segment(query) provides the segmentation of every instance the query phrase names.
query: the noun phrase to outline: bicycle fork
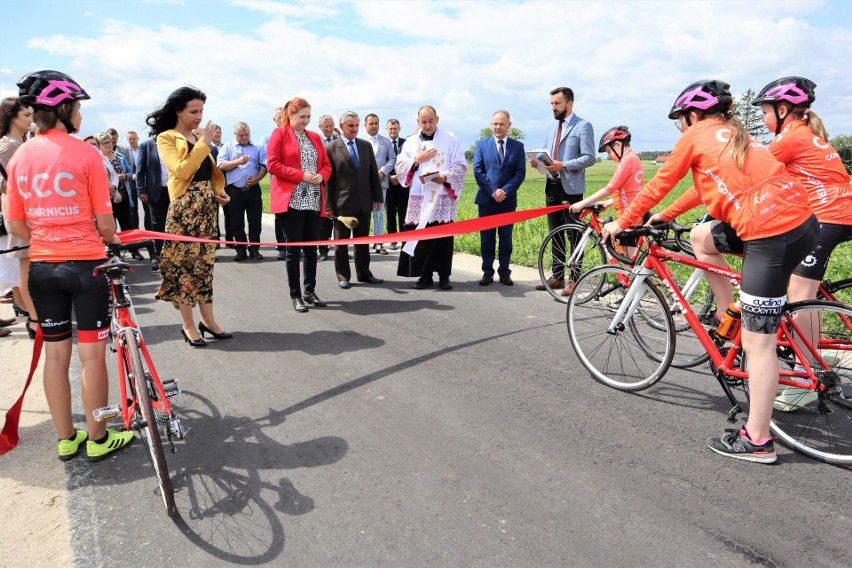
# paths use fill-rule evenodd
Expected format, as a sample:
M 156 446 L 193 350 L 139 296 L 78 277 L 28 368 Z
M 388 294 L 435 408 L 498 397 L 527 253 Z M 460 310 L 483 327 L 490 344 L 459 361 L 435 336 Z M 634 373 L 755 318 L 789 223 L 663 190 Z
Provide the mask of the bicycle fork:
M 624 298 L 618 307 L 610 325 L 606 330 L 608 334 L 615 335 L 624 330 L 625 326 L 623 322 L 632 317 L 641 302 L 641 297 L 638 291 L 642 285 L 653 272 L 649 269 L 642 266 L 637 266 L 633 271 L 635 277 L 627 291 Z

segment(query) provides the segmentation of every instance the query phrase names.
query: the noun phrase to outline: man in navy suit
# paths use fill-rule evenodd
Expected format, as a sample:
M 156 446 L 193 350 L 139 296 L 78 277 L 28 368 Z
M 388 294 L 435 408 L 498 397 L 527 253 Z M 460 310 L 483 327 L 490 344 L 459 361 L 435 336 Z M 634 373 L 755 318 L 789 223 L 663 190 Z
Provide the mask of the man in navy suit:
M 499 110 L 492 115 L 491 124 L 493 136 L 477 142 L 475 150 L 473 168 L 478 188 L 474 202 L 479 206 L 479 217 L 515 211 L 517 207 L 517 190 L 524 181 L 526 172 L 526 163 L 523 143 L 508 137 L 508 133 L 511 126 L 509 111 Z M 512 250 L 512 238 L 513 224 L 480 232 L 483 276 L 479 283 L 483 286 L 493 283 L 496 238 L 499 234 L 498 273 L 500 282 L 505 285 L 513 285 L 509 266 Z
M 548 128 L 544 143 L 541 147 L 547 150 L 552 158 L 552 164 L 545 167 L 551 174 L 547 177 L 545 188 L 547 206 L 569 203 L 573 204 L 581 200 L 585 191 L 585 169 L 595 164 L 596 149 L 592 125 L 573 113 L 574 93 L 569 87 L 559 87 L 550 92 L 551 109 L 556 122 Z M 552 288 L 562 288 L 566 286 L 564 274 L 556 272 L 564 266 L 564 246 L 552 247 L 554 274 L 549 279 L 547 285 Z M 565 210 L 548 214 L 548 224 L 550 231 L 573 218 L 567 208 Z M 537 285 L 536 290 L 545 290 L 544 284 Z M 534 168 L 537 164 L 534 159 L 530 161 Z M 569 275 L 573 279 L 580 275 Z
M 158 152 L 155 138 L 149 138 L 140 144 L 136 165 L 136 187 L 141 203 L 148 203 L 150 207 L 152 231 L 165 232 L 166 217 L 170 201 L 167 185 L 168 179 L 168 171 L 161 163 Z M 155 240 L 156 258 L 152 258 L 152 268 L 159 265 L 157 259 L 162 249 L 162 240 Z

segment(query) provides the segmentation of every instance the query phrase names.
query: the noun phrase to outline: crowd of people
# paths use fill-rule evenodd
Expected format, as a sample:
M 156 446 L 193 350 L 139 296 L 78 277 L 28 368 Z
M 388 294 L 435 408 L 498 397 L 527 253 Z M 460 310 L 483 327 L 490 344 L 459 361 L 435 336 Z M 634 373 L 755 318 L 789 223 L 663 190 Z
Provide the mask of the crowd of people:
M 108 326 L 108 292 L 102 278 L 91 277 L 91 267 L 104 258 L 103 243 L 116 242 L 115 228 L 138 228 L 142 208 L 145 227 L 173 235 L 211 239 L 212 244 L 165 239 L 149 250 L 153 268 L 163 275 L 156 299 L 171 302 L 182 316 L 181 336 L 191 347 L 204 347 L 206 334 L 220 340 L 234 337 L 219 326 L 213 312 L 213 277 L 220 206 L 225 208 L 225 238 L 236 242 L 234 261 L 263 260 L 260 249 L 261 179 L 270 175 L 270 204 L 277 243 L 349 238 L 400 231 L 397 275 L 416 279 L 414 289 L 432 288 L 452 290 L 453 236 L 406 242 L 402 232 L 454 223 L 468 165 L 458 139 L 439 125 L 438 111 L 428 104 L 419 108 L 415 133 L 403 139 L 398 119 L 385 122 L 388 137 L 379 134 L 380 117 L 370 113 L 364 118 L 366 137 L 358 137 L 361 118 L 352 110 L 341 114 L 337 127 L 329 114 L 318 117 L 319 132 L 310 131 L 311 104 L 298 96 L 273 111 L 274 131 L 258 145 L 252 142 L 249 124 L 235 123 L 234 140 L 222 144 L 222 129 L 209 121 L 202 127 L 206 94 L 192 87 L 180 87 L 147 117 L 150 137 L 139 145 L 137 133 L 128 133 L 128 147 L 118 146 L 114 129 L 78 141 L 81 101 L 90 97 L 71 77 L 54 71 L 40 71 L 20 79 L 20 97 L 3 100 L 0 114 L 3 209 L 13 244 L 30 244 L 21 255 L 13 295 L 17 306 L 28 314 L 28 331 L 38 324 L 47 345 L 46 392 L 59 437 L 59 458 L 72 459 L 86 441 L 89 458 L 100 459 L 131 442 L 129 437 L 89 422 L 87 432 L 71 424 L 68 368 L 71 350 L 71 312 L 74 307 L 83 369 L 83 397 L 86 410 L 106 404 L 105 338 Z M 602 228 L 605 239 L 643 221 L 668 220 L 702 203 L 714 220 L 693 230 L 691 240 L 699 260 L 726 267 L 725 253 L 744 255 L 739 305 L 742 312 L 742 342 L 750 362 L 750 412 L 746 425 L 735 433 L 707 440 L 711 450 L 727 456 L 770 464 L 777 459 L 768 426 L 773 409 L 791 410 L 793 397 L 777 396 L 778 372 L 774 341 L 786 295 L 792 300 L 814 298 L 834 247 L 852 237 L 852 195 L 850 180 L 818 116 L 811 110 L 816 84 L 801 77 L 784 77 L 767 85 L 755 100 L 775 138 L 767 147 L 753 139 L 733 113 L 730 86 L 722 81 L 698 81 L 682 91 L 668 113 L 682 134 L 665 164 L 647 184 L 627 126 L 610 127 L 595 145 L 592 125 L 574 113 L 574 91 L 564 86 L 549 92 L 554 121 L 534 158 L 527 158 L 523 144 L 508 137 L 512 125 L 509 110 L 496 110 L 491 117 L 492 136 L 476 143 L 473 164 L 480 217 L 514 211 L 528 164 L 546 173 L 545 204 L 569 206 L 548 215 L 548 226 L 554 229 L 594 202 L 613 204 L 619 218 Z M 301 313 L 326 305 L 317 294 L 317 262 L 328 259 L 328 247 L 281 246 L 293 308 Z M 501 284 L 511 286 L 512 225 L 481 232 L 482 286 L 491 285 L 496 274 Z M 596 162 L 596 149 L 618 164 L 609 184 L 585 198 L 585 170 Z M 355 280 L 365 284 L 382 285 L 370 268 L 370 254 L 388 254 L 383 245 L 354 246 Z M 557 272 L 565 247 L 553 247 L 554 276 L 536 288 L 550 287 L 570 296 L 579 274 Z M 352 287 L 349 247 L 341 243 L 333 252 L 339 288 Z M 695 186 L 664 211 L 651 215 L 651 209 L 690 172 Z M 708 273 L 720 316 L 734 299 L 729 281 Z M 39 131 L 35 142 L 22 144 L 32 115 Z

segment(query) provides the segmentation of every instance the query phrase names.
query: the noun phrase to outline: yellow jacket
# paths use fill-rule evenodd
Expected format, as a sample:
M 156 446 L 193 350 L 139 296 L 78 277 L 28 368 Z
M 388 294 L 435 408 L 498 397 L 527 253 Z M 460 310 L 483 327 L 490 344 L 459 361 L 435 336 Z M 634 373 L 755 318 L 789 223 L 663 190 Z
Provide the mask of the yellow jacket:
M 157 136 L 157 146 L 160 158 L 169 172 L 168 187 L 170 199 L 174 200 L 183 195 L 191 183 L 193 177 L 205 158 L 212 161 L 212 185 L 215 196 L 224 190 L 226 184 L 224 175 L 216 165 L 216 161 L 212 158 L 210 146 L 205 143 L 195 144 L 191 153 L 188 150 L 188 143 L 185 137 L 175 130 L 169 130 Z

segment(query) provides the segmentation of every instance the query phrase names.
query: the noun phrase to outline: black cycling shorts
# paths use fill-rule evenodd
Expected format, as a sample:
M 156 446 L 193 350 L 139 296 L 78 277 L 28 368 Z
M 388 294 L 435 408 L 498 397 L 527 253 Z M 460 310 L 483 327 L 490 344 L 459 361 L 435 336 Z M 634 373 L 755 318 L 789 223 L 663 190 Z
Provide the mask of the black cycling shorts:
M 726 223 L 715 219 L 711 221 L 711 234 L 713 239 L 713 243 L 716 249 L 720 252 L 730 254 L 742 255 L 744 251 L 744 244 L 732 227 Z
M 811 217 L 798 227 L 784 234 L 745 242 L 740 289 L 740 300 L 742 312 L 742 324 L 744 329 L 761 334 L 774 334 L 778 329 L 782 312 L 786 302 L 786 295 L 790 277 L 795 269 L 808 253 L 812 251 L 817 240 L 819 225 L 815 217 Z
M 73 309 L 77 325 L 77 337 L 79 343 L 96 343 L 108 339 L 111 314 L 111 307 L 109 285 L 105 274 L 93 275 L 94 268 L 107 260 L 107 259 L 87 261 L 45 262 L 31 262 L 28 285 L 46 342 L 56 342 L 70 339 L 72 334 L 71 318 Z
M 820 223 L 818 240 L 815 247 L 802 261 L 796 268 L 793 273 L 804 278 L 821 281 L 825 274 L 833 250 L 841 243 L 852 239 L 852 226 L 836 224 Z

